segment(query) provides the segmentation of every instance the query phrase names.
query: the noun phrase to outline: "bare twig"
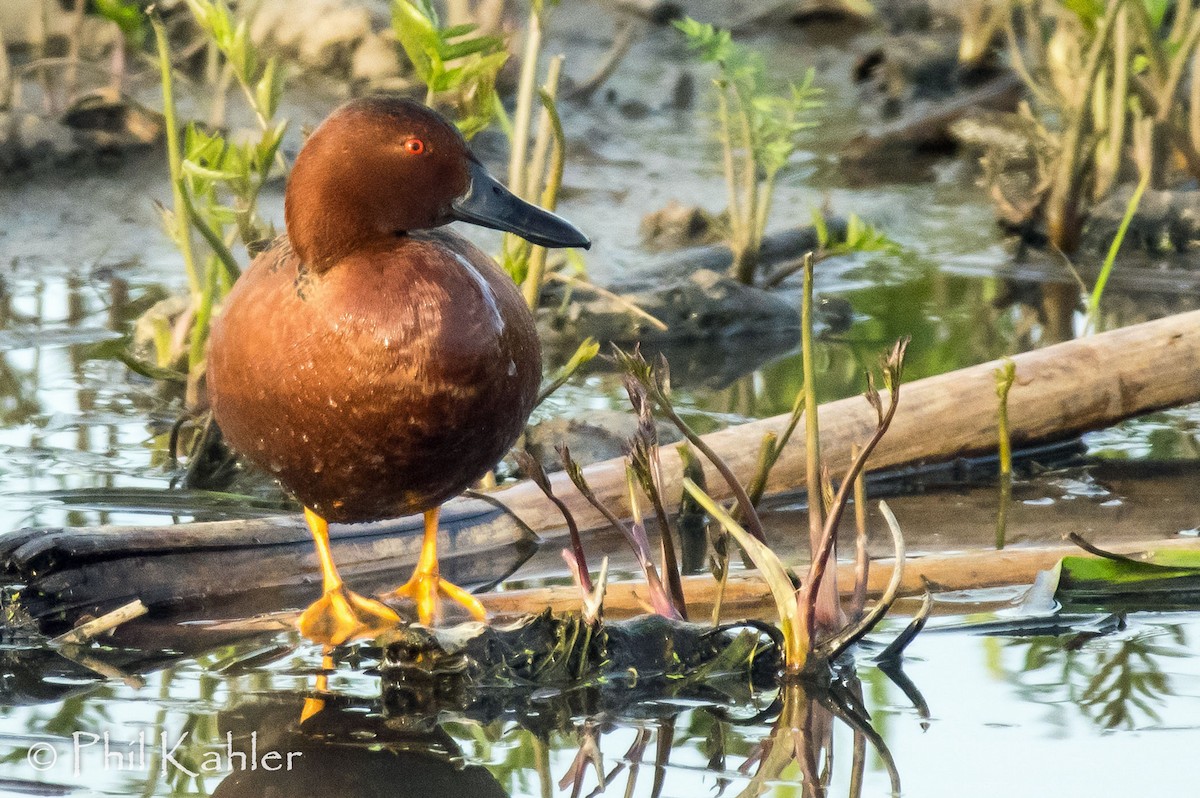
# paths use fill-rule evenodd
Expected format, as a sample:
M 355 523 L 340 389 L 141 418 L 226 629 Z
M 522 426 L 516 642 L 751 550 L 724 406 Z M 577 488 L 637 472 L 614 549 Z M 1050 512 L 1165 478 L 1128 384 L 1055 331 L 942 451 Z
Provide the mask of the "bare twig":
M 114 665 L 96 657 L 87 654 L 78 644 L 67 644 L 58 649 L 59 655 L 109 680 L 120 680 L 133 689 L 142 689 L 145 685 L 145 679 L 139 675 L 127 673 Z
M 593 292 L 610 300 L 624 307 L 632 313 L 646 320 L 656 329 L 662 332 L 668 331 L 669 326 L 630 300 L 580 277 L 565 274 L 555 271 L 547 274 L 545 279 L 554 280 L 578 288 Z
M 587 103 L 598 89 L 603 86 L 615 71 L 636 39 L 644 32 L 645 24 L 626 18 L 618 21 L 612 44 L 604 59 L 593 75 L 571 91 L 567 98 L 572 101 Z
M 148 612 L 148 608 L 138 599 L 97 618 L 80 625 L 50 641 L 51 646 L 76 645 L 87 643 L 96 637 Z

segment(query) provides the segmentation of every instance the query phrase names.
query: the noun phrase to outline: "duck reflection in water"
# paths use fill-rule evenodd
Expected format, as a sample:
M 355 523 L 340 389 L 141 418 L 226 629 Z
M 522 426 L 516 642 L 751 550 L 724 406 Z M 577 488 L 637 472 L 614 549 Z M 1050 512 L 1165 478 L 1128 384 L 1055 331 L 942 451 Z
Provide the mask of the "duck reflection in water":
M 267 745 L 292 765 L 270 773 L 262 769 L 233 771 L 216 789 L 212 798 L 309 798 L 390 798 L 448 796 L 463 798 L 507 798 L 507 793 L 484 766 L 467 764 L 454 738 L 431 722 L 418 729 L 408 724 L 398 729 L 390 719 L 360 711 L 338 707 L 329 702 L 297 728 L 288 727 L 286 719 L 257 712 L 253 726 L 259 730 L 258 748 Z M 279 726 L 289 729 L 267 740 L 262 737 L 263 731 L 275 724 L 263 721 L 284 720 Z M 287 714 L 294 718 L 295 706 L 288 706 Z M 235 735 L 235 740 L 248 738 L 248 732 Z

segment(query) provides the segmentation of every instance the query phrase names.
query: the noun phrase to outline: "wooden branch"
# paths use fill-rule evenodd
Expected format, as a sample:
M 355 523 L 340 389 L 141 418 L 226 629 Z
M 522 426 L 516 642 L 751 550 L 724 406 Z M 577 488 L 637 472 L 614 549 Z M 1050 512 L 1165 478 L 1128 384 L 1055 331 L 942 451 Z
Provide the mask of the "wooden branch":
M 50 641 L 52 645 L 79 645 L 89 642 L 99 635 L 112 630 L 125 623 L 146 614 L 149 609 L 139 600 L 135 600 L 112 611 L 100 617 L 79 625 Z
M 1200 362 L 1200 311 L 1193 311 L 1014 356 L 1017 376 L 1008 400 L 1013 447 L 1066 438 L 1154 410 L 1200 401 L 1200 385 L 1195 364 Z M 905 384 L 905 397 L 887 434 L 868 463 L 871 471 L 995 451 L 998 439 L 994 370 L 1003 363 L 994 361 Z M 823 456 L 829 464 L 849 461 L 853 445 L 867 441 L 876 426 L 875 412 L 865 398 L 858 396 L 825 404 L 819 409 Z M 757 443 L 766 433 L 782 434 L 791 414 L 785 414 L 712 433 L 704 438 L 745 484 L 757 469 Z M 491 495 L 540 535 L 561 535 L 562 518 L 533 484 L 522 483 Z M 618 515 L 628 515 L 623 460 L 610 460 L 585 468 L 585 477 L 598 498 Z M 794 437 L 782 451 L 768 481 L 767 493 L 796 491 L 806 483 L 804 440 Z M 683 492 L 678 452 L 667 448 L 662 453 L 663 497 L 670 511 L 676 508 Z M 605 520 L 582 500 L 570 506 L 581 529 L 601 528 Z M 707 486 L 718 501 L 730 498 L 729 489 L 711 467 L 707 467 Z M 565 474 L 554 474 L 550 480 L 559 495 L 570 495 Z
M 937 592 L 1032 584 L 1039 573 L 1052 568 L 1065 556 L 1093 557 L 1076 546 L 1065 545 L 980 551 L 966 554 L 942 554 L 907 558 L 899 590 L 901 596 L 915 596 L 924 592 L 926 579 Z M 491 612 L 530 612 L 549 608 L 555 612 L 577 612 L 580 602 L 578 590 L 571 585 L 487 593 L 479 597 Z M 776 611 L 763 578 L 754 572 L 729 575 L 722 602 L 722 618 L 766 617 Z M 643 582 L 620 582 L 608 584 L 604 607 L 606 617 L 624 617 L 648 611 L 648 593 Z M 717 597 L 718 583 L 712 576 L 705 574 L 683 578 L 683 588 L 690 612 L 698 618 L 709 611 Z M 1122 554 L 1132 554 L 1148 551 L 1200 551 L 1200 538 L 1172 539 L 1103 545 L 1104 550 Z M 871 598 L 878 598 L 892 576 L 893 560 L 873 560 L 866 590 Z M 848 597 L 853 590 L 855 563 L 847 562 L 839 565 L 838 584 L 845 586 L 842 597 Z
M 0 535 L 0 577 L 26 585 L 21 594 L 21 606 L 33 617 L 72 620 L 84 613 L 98 614 L 138 598 L 155 610 L 171 609 L 175 613 L 203 610 L 202 617 L 232 617 L 241 613 L 302 606 L 319 594 L 319 573 L 311 536 L 299 516 L 152 527 L 57 528 L 21 530 Z M 439 540 L 443 576 L 465 585 L 486 586 L 505 578 L 536 550 L 536 537 L 488 500 L 458 499 L 442 512 Z M 423 532 L 423 518 L 419 515 L 379 523 L 330 526 L 331 545 L 342 575 L 359 591 L 385 590 L 403 582 L 418 560 Z

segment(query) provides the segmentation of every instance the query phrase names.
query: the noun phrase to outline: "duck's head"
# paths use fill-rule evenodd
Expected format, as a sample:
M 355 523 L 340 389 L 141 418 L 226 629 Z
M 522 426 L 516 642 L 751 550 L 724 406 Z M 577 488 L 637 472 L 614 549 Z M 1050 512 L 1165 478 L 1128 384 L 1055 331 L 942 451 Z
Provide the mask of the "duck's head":
M 535 244 L 551 247 L 590 247 L 589 239 L 564 219 L 519 199 L 491 176 L 470 151 L 461 134 L 439 114 L 415 102 L 386 96 L 355 99 L 333 112 L 308 138 L 295 162 L 286 193 L 286 223 L 293 248 L 306 263 L 318 270 L 326 269 L 356 249 L 382 237 L 435 227 L 459 220 L 517 234 Z

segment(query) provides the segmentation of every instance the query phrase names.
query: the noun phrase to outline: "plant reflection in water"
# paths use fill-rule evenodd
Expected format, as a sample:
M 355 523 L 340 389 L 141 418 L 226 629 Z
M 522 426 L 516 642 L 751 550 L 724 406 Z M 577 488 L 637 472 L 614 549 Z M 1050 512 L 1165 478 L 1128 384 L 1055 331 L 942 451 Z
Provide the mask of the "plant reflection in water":
M 1013 640 L 1007 645 L 1016 652 L 1024 649 L 1020 670 L 1010 671 L 1008 675 L 1022 697 L 1044 706 L 1052 713 L 1051 722 L 1060 727 L 1068 722 L 1062 713 L 1071 707 L 1102 729 L 1135 729 L 1161 723 L 1159 711 L 1173 692 L 1168 673 L 1170 660 L 1189 657 L 1189 652 L 1183 626 L 1165 625 L 1126 634 L 1122 618 L 1119 632 L 1102 640 L 1095 639 L 1102 633 L 1083 631 L 1066 640 L 1056 637 L 1037 637 Z

